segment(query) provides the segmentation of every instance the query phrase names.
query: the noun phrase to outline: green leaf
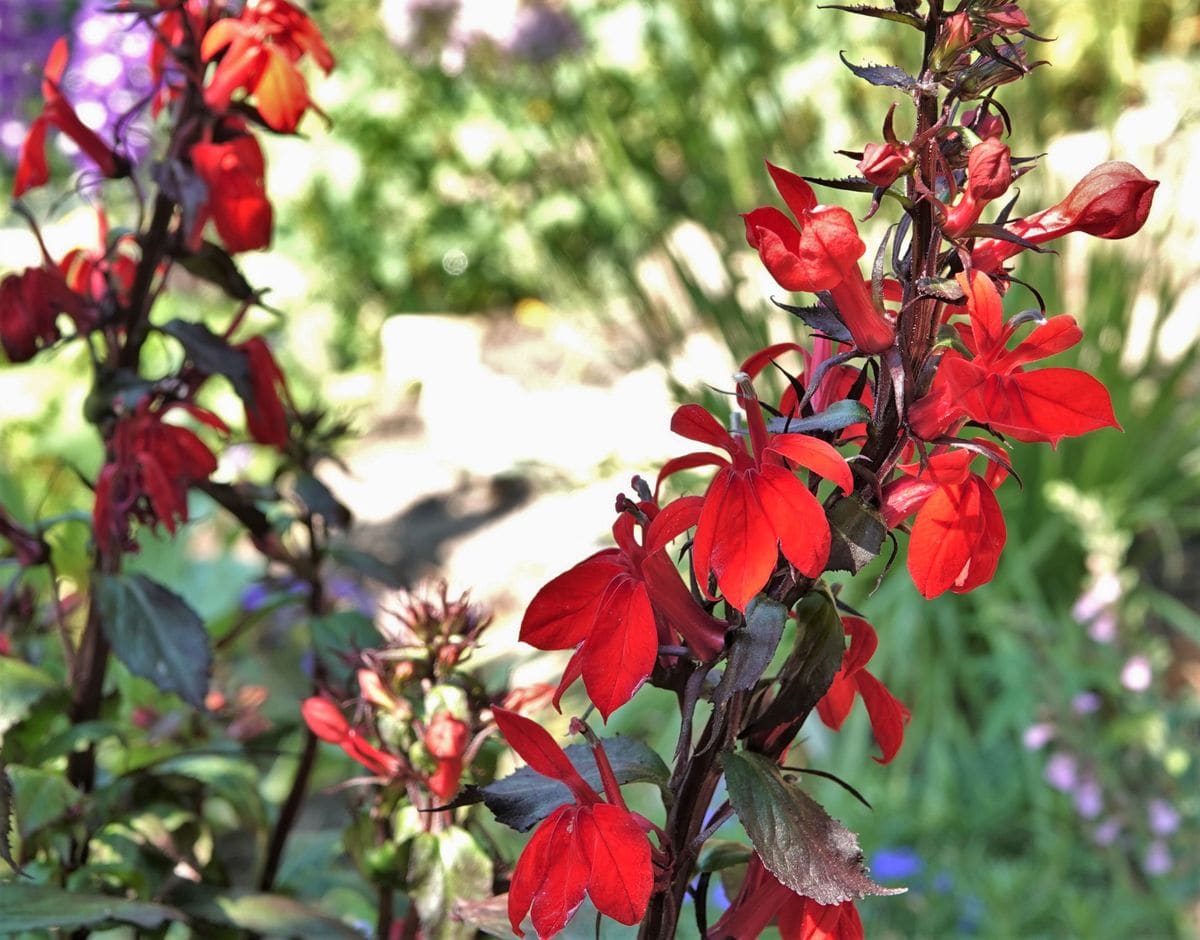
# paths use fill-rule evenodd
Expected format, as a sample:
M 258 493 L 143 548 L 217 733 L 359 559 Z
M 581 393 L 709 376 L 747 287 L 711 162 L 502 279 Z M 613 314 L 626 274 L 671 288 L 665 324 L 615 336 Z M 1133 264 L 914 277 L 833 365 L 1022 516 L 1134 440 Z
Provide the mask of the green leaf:
M 329 555 L 334 561 L 390 588 L 403 588 L 406 584 L 397 572 L 373 554 L 355 549 L 343 544 L 329 546 Z
M 698 869 L 703 872 L 713 872 L 722 870 L 747 863 L 751 856 L 752 849 L 744 843 L 728 839 L 709 839 L 705 843 L 697 862 Z
M 712 696 L 713 704 L 719 706 L 725 704 L 733 694 L 753 688 L 770 664 L 784 631 L 788 610 L 784 605 L 763 595 L 759 595 L 751 599 L 746 609 L 745 626 L 733 632 L 729 657 L 724 673 Z
M 773 433 L 806 433 L 839 431 L 854 424 L 871 420 L 870 411 L 860 402 L 846 399 L 833 403 L 821 412 L 805 418 L 773 418 L 768 423 L 768 429 Z
M 828 815 L 823 808 L 795 785 L 784 778 L 778 766 L 764 756 L 750 752 L 725 754 L 723 760 L 730 802 L 767 869 L 788 888 L 823 905 L 834 905 L 872 895 L 902 894 L 906 889 L 889 889 L 876 884 L 868 876 L 856 835 Z
M 20 660 L 10 657 L 0 657 L 0 725 L 0 745 L 7 731 L 28 717 L 33 706 L 46 694 L 58 688 L 58 683 L 48 674 Z
M 7 863 L 13 872 L 20 874 L 21 868 L 12 854 L 11 839 L 14 818 L 13 799 L 13 789 L 7 765 L 0 759 L 0 859 Z
M 214 925 L 231 926 L 257 933 L 267 937 L 301 937 L 307 940 L 362 940 L 362 935 L 347 924 L 295 899 L 279 895 L 254 893 L 240 894 L 234 892 L 222 893 L 206 887 L 189 885 L 170 895 L 172 902 L 192 917 Z
M 353 669 L 343 657 L 349 651 L 377 646 L 379 642 L 379 632 L 371 618 L 358 611 L 340 611 L 335 613 L 314 618 L 311 622 L 311 632 L 315 655 L 329 672 L 331 680 L 339 680 L 348 676 Z
M 123 898 L 73 892 L 49 886 L 10 883 L 0 885 L 0 901 L 1 923 L 6 932 L 58 928 L 97 927 L 114 922 L 131 924 L 148 930 L 156 928 L 166 921 L 179 921 L 185 918 L 179 910 L 161 904 L 128 900 Z
M 828 514 L 832 538 L 830 556 L 826 566 L 828 571 L 846 571 L 857 573 L 878 556 L 887 533 L 887 528 L 881 513 L 856 494 L 837 500 Z
M 96 593 L 100 609 L 102 627 L 118 659 L 134 674 L 150 680 L 161 690 L 175 693 L 194 708 L 202 709 L 212 660 L 209 638 L 199 615 L 178 595 L 143 574 L 97 576 Z
M 470 805 L 483 801 L 500 822 L 518 831 L 526 831 L 558 807 L 572 801 L 571 793 L 565 784 L 541 775 L 526 766 L 507 777 L 482 787 L 467 786 L 450 806 L 455 807 Z M 618 736 L 604 740 L 604 746 L 618 783 L 648 782 L 663 787 L 669 779 L 669 772 L 661 757 L 644 743 L 635 739 Z M 564 749 L 567 757 L 587 782 L 599 792 L 603 787 L 590 746 L 586 744 L 573 744 Z
M 116 721 L 95 720 L 78 724 L 48 739 L 37 747 L 29 757 L 29 763 L 35 765 L 43 764 L 109 738 L 116 738 L 125 744 L 128 739 L 128 730 Z
M 475 935 L 475 928 L 456 919 L 454 915 L 457 904 L 483 901 L 492 896 L 493 865 L 487 854 L 463 828 L 453 827 L 436 834 L 423 833 L 413 841 L 407 884 L 409 893 L 420 917 L 422 936 L 435 940 L 468 940 Z
M 294 493 L 308 513 L 322 517 L 331 529 L 346 529 L 352 521 L 352 513 L 332 492 L 326 485 L 313 474 L 304 472 L 297 475 L 294 484 Z
M 16 829 L 23 842 L 39 830 L 61 818 L 81 801 L 83 795 L 59 773 L 23 766 L 11 766 L 9 770 L 13 794 L 13 807 L 16 823 Z

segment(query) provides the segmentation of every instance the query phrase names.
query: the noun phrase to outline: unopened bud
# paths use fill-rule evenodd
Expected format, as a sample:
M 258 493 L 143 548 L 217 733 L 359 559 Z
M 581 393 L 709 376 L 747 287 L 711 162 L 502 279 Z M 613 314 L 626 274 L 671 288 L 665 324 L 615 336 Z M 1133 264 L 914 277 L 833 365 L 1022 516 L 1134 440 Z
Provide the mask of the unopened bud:
M 874 185 L 880 187 L 888 187 L 901 175 L 909 171 L 914 163 L 914 155 L 908 145 L 888 143 L 883 144 L 871 143 L 864 148 L 863 157 L 857 165 L 861 175 Z
M 972 24 L 967 13 L 961 12 L 950 16 L 943 24 L 930 58 L 930 63 L 935 71 L 946 71 L 959 55 L 971 45 L 973 38 Z

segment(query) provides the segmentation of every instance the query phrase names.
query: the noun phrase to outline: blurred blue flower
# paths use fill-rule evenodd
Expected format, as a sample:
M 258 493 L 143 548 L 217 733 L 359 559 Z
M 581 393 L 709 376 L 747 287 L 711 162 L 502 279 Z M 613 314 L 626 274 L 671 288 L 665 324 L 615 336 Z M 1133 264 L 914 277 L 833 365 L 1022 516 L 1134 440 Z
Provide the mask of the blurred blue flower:
M 1177 831 L 1181 823 L 1180 813 L 1167 801 L 1156 797 L 1150 801 L 1147 808 L 1148 820 L 1151 831 L 1157 836 L 1168 836 Z
M 904 880 L 913 878 L 920 874 L 924 867 L 923 861 L 912 847 L 896 847 L 877 851 L 871 858 L 870 869 L 873 876 L 879 881 Z

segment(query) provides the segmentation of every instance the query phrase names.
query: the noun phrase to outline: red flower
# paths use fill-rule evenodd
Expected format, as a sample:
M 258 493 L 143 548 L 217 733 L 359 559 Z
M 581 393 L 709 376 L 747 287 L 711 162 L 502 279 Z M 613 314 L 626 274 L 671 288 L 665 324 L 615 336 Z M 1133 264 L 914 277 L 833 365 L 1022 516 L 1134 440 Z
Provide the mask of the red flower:
M 979 220 L 983 210 L 989 202 L 1004 195 L 1014 178 L 1009 147 L 996 137 L 991 137 L 971 148 L 968 158 L 968 169 L 966 185 L 959 202 L 947 211 L 942 227 L 948 237 L 960 237 Z
M 848 494 L 854 487 L 849 465 L 829 443 L 798 433 L 769 434 L 748 378 L 740 383 L 739 400 L 746 412 L 750 433 L 750 449 L 698 404 L 680 406 L 672 418 L 672 430 L 687 438 L 726 450 L 730 460 L 708 453 L 691 454 L 668 462 L 660 472 L 660 480 L 681 469 L 707 464 L 720 467 L 704 496 L 692 548 L 693 571 L 702 590 L 708 594 L 710 575 L 714 575 L 720 592 L 729 603 L 741 611 L 765 585 L 776 565 L 779 552 L 806 577 L 819 577 L 828 558 L 832 535 L 822 505 L 789 467 L 789 462 L 809 469 L 838 484 Z
M 659 510 L 652 500 L 626 505 L 647 520 L 643 528 L 643 545 L 634 538 L 635 515 L 623 510 L 611 529 L 618 548 L 602 550 L 550 581 L 535 596 L 523 618 L 519 639 L 541 650 L 578 648 L 564 672 L 554 703 L 581 674 L 589 697 L 605 719 L 632 696 L 653 670 L 660 645 L 673 645 L 680 634 L 698 659 L 711 660 L 722 650 L 726 625 L 705 613 L 695 602 L 663 548 L 697 520 L 701 499 L 687 496 Z
M 46 134 L 49 127 L 53 126 L 66 135 L 94 162 L 104 176 L 114 178 L 126 175 L 129 169 L 128 161 L 116 154 L 94 131 L 84 125 L 59 88 L 67 65 L 69 52 L 65 38 L 60 38 L 52 48 L 43 72 L 42 91 L 45 104 L 41 115 L 33 121 L 21 148 L 14 180 L 13 198 L 19 198 L 27 191 L 45 184 L 50 178 L 45 153 Z
M 218 143 L 204 142 L 195 144 L 190 151 L 191 162 L 197 174 L 207 187 L 208 199 L 194 229 L 196 239 L 207 218 L 211 216 L 225 247 L 233 253 L 269 247 L 271 239 L 273 214 L 265 189 L 265 162 L 259 142 L 250 134 L 239 134 L 228 141 Z
M 379 749 L 364 740 L 360 734 L 351 727 L 338 707 L 326 697 L 314 696 L 305 700 L 301 707 L 302 716 L 310 730 L 320 739 L 340 746 L 346 754 L 377 776 L 394 777 L 401 769 L 401 763 L 398 758 Z
M 1020 238 L 1037 245 L 1059 238 L 1070 232 L 1079 231 L 1104 239 L 1122 239 L 1139 231 L 1146 221 L 1158 182 L 1147 178 L 1134 165 L 1124 162 L 1106 162 L 1086 174 L 1059 204 L 1007 225 L 1005 229 Z M 1022 245 L 1001 239 L 979 239 L 971 255 L 971 267 L 987 273 L 997 272 L 1005 261 L 1024 250 Z
M 223 19 L 214 24 L 205 35 L 201 47 L 202 58 L 207 63 L 220 55 L 220 61 L 205 91 L 205 101 L 212 109 L 223 110 L 229 107 L 233 93 L 241 88 L 252 96 L 263 119 L 273 130 L 290 133 L 295 130 L 305 110 L 313 107 L 304 78 L 295 63 L 307 52 L 327 74 L 333 68 L 334 61 L 317 27 L 307 15 L 285 0 L 250 0 L 238 18 Z
M 604 802 L 578 772 L 550 735 L 533 721 L 499 708 L 492 711 L 506 740 L 534 771 L 567 785 L 575 801 L 557 808 L 540 823 L 515 866 L 508 896 L 508 915 L 513 932 L 522 937 L 521 925 L 528 913 L 538 937 L 549 937 L 561 931 L 571 919 L 587 894 L 598 912 L 630 927 L 642 921 L 654 883 L 650 845 L 643 820 L 627 810 L 602 747 L 593 750 L 609 802 Z
M 910 147 L 904 143 L 869 143 L 864 148 L 863 157 L 856 165 L 863 177 L 876 186 L 881 187 L 888 187 L 902 174 L 908 172 L 914 164 L 914 155 Z
M 1023 321 L 1019 318 L 1003 323 L 1000 295 L 988 276 L 976 271 L 971 280 L 961 273 L 958 280 L 966 295 L 970 323 L 956 327 L 971 359 L 952 349 L 944 355 L 930 393 L 915 404 L 909 420 L 913 433 L 926 440 L 941 436 L 966 416 L 996 431 L 1026 442 L 1046 441 L 1055 446 L 1063 437 L 1076 436 L 1105 427 L 1118 427 L 1107 390 L 1097 379 L 1079 370 L 1067 368 L 1045 368 L 1027 372 L 1024 366 L 1074 346 L 1083 337 L 1073 317 L 1064 314 L 1052 317 L 1039 325 L 1011 351 L 1006 344 Z
M 62 335 L 56 318 L 66 312 L 81 330 L 90 326 L 91 318 L 83 298 L 71 290 L 61 273 L 53 268 L 26 268 L 20 274 L 9 274 L 0 281 L 0 346 L 9 360 L 14 363 L 29 361 L 40 348 L 56 343 Z
M 917 514 L 911 530 L 907 569 L 923 597 L 932 598 L 948 590 L 964 593 L 990 581 L 995 572 L 1006 538 L 1006 526 L 993 490 L 1004 478 L 1005 472 L 990 461 L 986 477 L 970 472 L 970 464 L 975 455 L 963 448 L 931 455 L 925 468 L 890 483 L 884 490 L 884 517 L 888 527 L 894 527 L 913 513 Z
M 874 736 L 882 751 L 882 756 L 874 759 L 881 764 L 889 763 L 895 756 L 903 743 L 904 726 L 911 716 L 909 710 L 890 693 L 887 688 L 865 668 L 877 648 L 877 637 L 872 625 L 859 617 L 847 616 L 842 618 L 843 625 L 851 641 L 840 668 L 826 694 L 817 704 L 817 710 L 822 722 L 835 731 L 840 730 L 853 705 L 856 694 L 861 696 L 867 710 Z
M 98 476 L 95 487 L 94 527 L 97 541 L 106 552 L 136 551 L 128 531 L 133 518 L 151 526 L 160 524 L 173 534 L 179 522 L 188 521 L 187 492 L 192 485 L 205 479 L 218 468 L 216 457 L 193 431 L 162 421 L 166 411 L 173 407 L 180 407 L 198 420 L 226 434 L 229 430 L 216 416 L 193 405 L 177 402 L 161 404 L 145 398 L 132 413 L 121 417 L 117 422 L 108 446 L 109 458 Z
M 451 798 L 457 790 L 464 767 L 463 755 L 470 739 L 470 730 L 467 724 L 444 710 L 439 710 L 432 716 L 425 732 L 423 742 L 426 749 L 437 762 L 437 768 L 428 781 L 429 790 L 440 800 L 445 801 Z
M 252 398 L 244 402 L 247 427 L 254 441 L 285 450 L 289 441 L 289 426 L 283 400 L 289 397 L 285 378 L 265 340 L 260 335 L 233 347 L 244 352 L 248 356 Z
M 859 236 L 853 218 L 844 208 L 818 205 L 810 185 L 799 176 L 768 163 L 768 168 L 777 188 L 795 217 L 796 223 L 775 207 L 761 207 L 743 215 L 747 240 L 759 253 L 764 265 L 780 286 L 791 291 L 830 291 L 840 316 L 860 350 L 869 354 L 879 353 L 891 347 L 894 337 L 894 327 L 875 306 L 857 263 L 867 248 Z
M 91 250 L 76 248 L 67 253 L 57 265 L 71 290 L 99 304 L 111 288 L 115 289 L 118 300 L 126 304 L 136 275 L 137 261 L 137 237 L 130 232 L 119 236 L 113 245 L 109 247 L 109 228 L 103 208 L 97 211 L 99 248 Z
M 756 852 L 751 858 L 738 896 L 713 928 L 709 936 L 723 938 L 748 938 L 761 936 L 773 920 L 777 921 L 781 940 L 864 940 L 864 930 L 854 902 L 848 901 L 835 905 L 822 905 L 811 899 L 797 894 L 782 884 L 765 867 Z

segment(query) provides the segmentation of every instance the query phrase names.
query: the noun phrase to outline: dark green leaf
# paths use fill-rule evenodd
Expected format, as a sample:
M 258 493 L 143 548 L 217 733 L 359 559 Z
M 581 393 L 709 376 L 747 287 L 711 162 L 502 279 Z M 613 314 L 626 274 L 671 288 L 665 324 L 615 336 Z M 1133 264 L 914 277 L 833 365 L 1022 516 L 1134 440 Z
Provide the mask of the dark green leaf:
M 21 870 L 12 853 L 11 838 L 14 822 L 14 793 L 7 765 L 0 759 L 0 859 L 7 863 L 13 872 L 20 874 Z
M 752 851 L 750 847 L 743 843 L 728 839 L 709 839 L 705 843 L 697 862 L 699 870 L 705 872 L 711 872 L 723 870 L 749 861 Z
M 175 693 L 195 708 L 202 709 L 212 659 L 208 636 L 200 617 L 181 597 L 143 574 L 97 576 L 95 588 L 100 610 L 102 626 L 117 658 L 133 673 L 149 680 L 162 690 Z
M 0 923 L 7 932 L 97 927 L 115 922 L 131 924 L 148 930 L 156 928 L 166 921 L 182 921 L 185 917 L 179 910 L 160 904 L 127 900 L 123 898 L 73 892 L 49 886 L 9 883 L 0 885 Z
M 31 709 L 42 697 L 58 688 L 58 684 L 52 677 L 33 666 L 12 657 L 0 657 L 0 745 L 6 732 L 29 716 Z
M 733 694 L 753 688 L 769 665 L 778 647 L 789 611 L 784 605 L 763 595 L 757 595 L 747 606 L 744 626 L 733 632 L 728 661 L 722 677 L 712 695 L 713 705 L 720 706 L 726 703 Z
M 351 668 L 344 659 L 345 653 L 376 646 L 380 643 L 379 632 L 371 618 L 358 611 L 347 610 L 315 618 L 311 622 L 314 652 L 334 680 L 345 678 Z
M 828 514 L 832 538 L 830 555 L 826 570 L 856 573 L 878 556 L 887 533 L 887 528 L 881 513 L 858 495 L 854 494 L 837 501 Z
M 179 258 L 180 263 L 191 275 L 209 282 L 220 288 L 230 297 L 236 300 L 250 300 L 257 294 L 242 274 L 230 254 L 223 247 L 205 239 L 197 251 L 188 253 Z
M 902 894 L 905 889 L 889 889 L 876 884 L 868 876 L 856 835 L 828 815 L 823 808 L 795 785 L 784 778 L 778 766 L 764 756 L 749 752 L 725 754 L 723 760 L 730 802 L 767 869 L 788 888 L 823 905 L 834 905 L 872 895 Z
M 949 302 L 961 301 L 965 296 L 962 288 L 956 279 L 948 278 L 943 278 L 926 277 L 917 279 L 915 287 L 919 296 L 932 297 Z
M 800 307 L 782 303 L 772 298 L 772 302 L 778 307 L 798 317 L 811 329 L 818 333 L 829 337 L 837 341 L 852 344 L 853 339 L 848 329 L 834 311 L 822 301 L 815 305 Z
M 295 495 L 309 513 L 322 517 L 330 528 L 344 529 L 350 525 L 352 517 L 349 509 L 337 499 L 325 484 L 311 473 L 299 473 L 294 484 Z
M 225 894 L 203 886 L 189 885 L 181 888 L 170 896 L 171 901 L 193 918 L 215 925 L 231 926 L 270 937 L 297 937 L 306 940 L 362 940 L 362 935 L 347 924 L 295 899 L 278 895 L 253 893 L 241 894 L 231 891 Z
M 909 91 L 918 84 L 916 80 L 897 66 L 885 65 L 875 65 L 857 66 L 847 60 L 844 53 L 839 53 L 841 60 L 855 75 L 875 86 L 894 87 Z
M 162 332 L 178 340 L 184 348 L 188 358 L 200 370 L 211 375 L 221 375 L 229 380 L 239 398 L 245 402 L 253 401 L 254 395 L 250 372 L 249 358 L 245 352 L 233 348 L 227 340 L 215 334 L 204 323 L 174 319 L 162 326 Z
M 833 403 L 821 412 L 805 418 L 773 418 L 768 423 L 768 428 L 771 433 L 795 433 L 836 432 L 850 426 L 870 419 L 870 412 L 861 402 L 845 399 Z
M 61 733 L 51 737 L 37 747 L 29 759 L 29 763 L 39 765 L 82 749 L 107 738 L 115 737 L 124 743 L 127 739 L 127 729 L 118 722 L 97 720 L 74 725 Z
M 12 806 L 15 817 L 17 831 L 23 842 L 44 827 L 60 819 L 81 802 L 82 794 L 66 780 L 62 773 L 48 771 L 30 767 L 13 765 L 9 769 L 13 795 Z
M 526 831 L 558 807 L 573 801 L 571 793 L 564 783 L 542 776 L 528 767 L 523 767 L 511 775 L 482 787 L 467 786 L 450 806 L 457 807 L 484 802 L 500 822 L 518 831 Z M 669 771 L 659 755 L 640 740 L 618 736 L 604 740 L 604 746 L 618 783 L 647 782 L 663 787 L 669 778 Z M 598 791 L 603 788 L 591 749 L 587 744 L 573 744 L 564 749 L 568 758 L 587 782 Z
M 470 940 L 475 934 L 474 927 L 456 920 L 454 916 L 456 903 L 483 901 L 492 895 L 493 865 L 487 854 L 463 828 L 452 827 L 439 833 L 421 833 L 413 841 L 409 867 L 408 892 L 420 916 L 422 935 L 433 940 Z

